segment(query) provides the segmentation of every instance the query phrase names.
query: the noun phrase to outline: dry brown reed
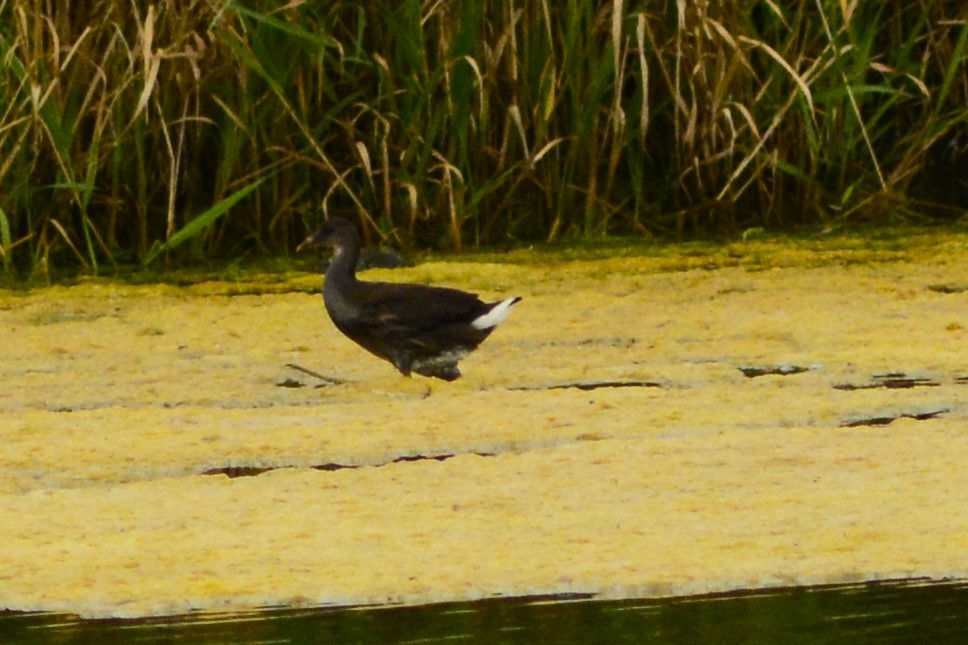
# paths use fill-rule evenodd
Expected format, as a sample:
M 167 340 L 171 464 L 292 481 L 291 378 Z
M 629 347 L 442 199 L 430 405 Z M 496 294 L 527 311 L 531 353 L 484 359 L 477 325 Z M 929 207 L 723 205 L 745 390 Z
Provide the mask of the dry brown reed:
M 741 2 L 539 0 L 535 2 L 440 1 L 293 3 L 158 0 L 150 4 L 109 0 L 57 3 L 47 0 L 0 0 L 0 256 L 6 269 L 77 265 L 93 272 L 108 264 L 284 251 L 324 216 L 346 214 L 363 224 L 366 240 L 455 249 L 470 245 L 622 234 L 654 236 L 735 234 L 754 227 L 838 226 L 922 218 L 927 213 L 959 217 L 968 205 L 964 148 L 968 115 L 968 14 L 961 0 Z

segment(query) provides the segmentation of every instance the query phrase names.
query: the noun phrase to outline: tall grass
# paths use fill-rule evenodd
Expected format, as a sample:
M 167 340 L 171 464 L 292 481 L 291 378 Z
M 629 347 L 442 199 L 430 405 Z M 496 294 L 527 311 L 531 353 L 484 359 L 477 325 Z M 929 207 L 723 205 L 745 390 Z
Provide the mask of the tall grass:
M 736 233 L 750 227 L 835 226 L 920 217 L 928 211 L 960 216 L 964 205 L 931 209 L 933 163 L 963 168 L 968 99 L 968 12 L 961 0 L 831 0 L 734 2 L 543 0 L 473 0 L 298 3 L 162 0 L 152 4 L 111 0 L 59 3 L 47 0 L 0 0 L 0 255 L 4 268 L 75 264 L 92 272 L 112 263 L 147 262 L 164 253 L 174 260 L 285 250 L 325 216 L 343 214 L 363 223 L 366 240 L 455 249 L 470 245 L 627 233 L 660 236 Z

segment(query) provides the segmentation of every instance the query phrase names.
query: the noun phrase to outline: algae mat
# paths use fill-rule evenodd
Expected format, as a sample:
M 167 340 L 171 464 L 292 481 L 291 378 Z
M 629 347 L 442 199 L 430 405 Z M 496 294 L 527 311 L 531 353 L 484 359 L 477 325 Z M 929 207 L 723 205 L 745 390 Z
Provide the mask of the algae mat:
M 452 384 L 401 376 L 339 335 L 325 316 L 313 275 L 276 276 L 263 286 L 210 283 L 185 288 L 128 286 L 102 282 L 0 295 L 2 390 L 0 394 L 0 608 L 126 617 L 263 606 L 434 602 L 512 595 L 583 593 L 606 597 L 653 597 L 757 587 L 916 577 L 968 577 L 968 292 L 968 252 L 961 242 L 878 258 L 861 251 L 833 254 L 782 247 L 768 258 L 735 252 L 710 258 L 628 258 L 543 264 L 431 264 L 397 272 L 370 272 L 366 278 L 431 282 L 476 290 L 489 297 L 525 296 L 508 321 L 463 365 L 464 379 Z M 329 385 L 288 366 L 297 365 L 345 382 Z

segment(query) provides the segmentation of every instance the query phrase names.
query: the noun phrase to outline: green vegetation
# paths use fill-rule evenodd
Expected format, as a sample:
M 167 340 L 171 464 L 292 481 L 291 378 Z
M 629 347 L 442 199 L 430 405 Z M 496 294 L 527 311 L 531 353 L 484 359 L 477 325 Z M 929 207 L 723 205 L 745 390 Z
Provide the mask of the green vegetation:
M 735 2 L 543 0 L 521 3 L 474 0 L 298 3 L 192 1 L 51 3 L 38 0 L 0 0 L 0 260 L 4 271 L 44 273 L 56 264 L 96 273 L 105 265 L 285 252 L 324 216 L 343 215 L 364 223 L 366 241 L 455 250 L 470 245 L 623 235 L 669 237 L 809 227 L 834 228 L 874 222 L 920 221 L 924 212 L 959 217 L 965 204 L 942 193 L 964 191 L 964 172 L 939 172 L 936 164 L 962 160 L 968 117 L 968 30 L 961 0 L 832 0 Z

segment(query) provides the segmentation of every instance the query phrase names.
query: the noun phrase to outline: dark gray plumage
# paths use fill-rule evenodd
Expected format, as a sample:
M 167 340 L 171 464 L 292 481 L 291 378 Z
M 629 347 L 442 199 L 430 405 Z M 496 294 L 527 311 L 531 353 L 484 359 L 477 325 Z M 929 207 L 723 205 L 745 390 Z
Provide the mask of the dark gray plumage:
M 515 297 L 487 304 L 474 294 L 454 289 L 420 285 L 359 281 L 355 275 L 362 242 L 355 226 L 345 219 L 335 218 L 299 245 L 296 252 L 311 248 L 329 248 L 333 253 L 325 278 L 322 291 L 326 309 L 335 326 L 345 335 L 373 354 L 390 362 L 405 376 L 415 373 L 452 382 L 461 376 L 457 363 L 484 341 L 521 298 Z

